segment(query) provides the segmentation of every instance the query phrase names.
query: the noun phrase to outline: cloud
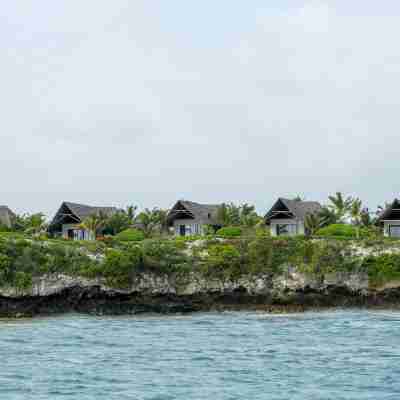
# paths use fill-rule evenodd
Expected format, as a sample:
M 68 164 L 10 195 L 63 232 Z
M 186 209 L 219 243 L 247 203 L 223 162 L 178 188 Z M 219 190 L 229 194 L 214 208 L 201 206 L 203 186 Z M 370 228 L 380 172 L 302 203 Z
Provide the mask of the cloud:
M 0 16 L 0 62 L 2 66 L 0 104 L 4 112 L 0 124 L 1 168 L 4 173 L 1 201 L 20 211 L 45 211 L 51 215 L 62 200 L 102 204 L 153 206 L 169 207 L 179 197 L 202 201 L 251 201 L 263 212 L 280 195 L 304 194 L 309 199 L 323 200 L 332 192 L 340 190 L 360 196 L 372 207 L 397 195 L 398 122 L 400 71 L 400 51 L 397 45 L 399 7 L 393 2 L 378 6 L 372 2 L 362 2 L 362 16 L 354 3 L 335 1 L 252 2 L 248 3 L 207 1 L 182 7 L 182 2 L 140 1 L 43 1 L 39 9 L 36 2 L 16 0 L 4 7 Z

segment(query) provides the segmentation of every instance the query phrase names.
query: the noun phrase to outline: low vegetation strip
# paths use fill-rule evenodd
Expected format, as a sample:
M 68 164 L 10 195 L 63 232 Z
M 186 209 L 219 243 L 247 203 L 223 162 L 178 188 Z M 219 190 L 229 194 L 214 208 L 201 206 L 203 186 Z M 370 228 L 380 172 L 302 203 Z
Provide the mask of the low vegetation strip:
M 122 288 L 129 288 L 136 274 L 147 271 L 158 273 L 179 275 L 193 272 L 202 273 L 204 277 L 235 280 L 244 275 L 268 274 L 272 276 L 284 274 L 288 266 L 295 268 L 300 272 L 319 278 L 333 272 L 368 273 L 370 286 L 378 286 L 390 281 L 400 280 L 400 243 L 382 237 L 373 239 L 346 240 L 297 237 L 275 238 L 262 234 L 241 238 L 199 237 L 159 239 L 147 239 L 137 242 L 130 242 L 114 239 L 107 242 L 95 241 L 87 242 L 47 239 L 34 239 L 20 235 L 0 235 L 0 287 L 14 287 L 20 290 L 29 289 L 34 279 L 48 274 L 61 273 L 65 275 L 105 279 L 109 287 Z

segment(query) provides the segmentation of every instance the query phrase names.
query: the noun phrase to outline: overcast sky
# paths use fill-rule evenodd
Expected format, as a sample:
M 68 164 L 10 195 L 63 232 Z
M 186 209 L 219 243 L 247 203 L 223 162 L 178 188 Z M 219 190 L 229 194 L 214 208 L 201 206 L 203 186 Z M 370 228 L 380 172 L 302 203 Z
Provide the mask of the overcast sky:
M 64 200 L 99 205 L 169 207 L 179 198 L 208 203 L 227 201 L 254 203 L 262 213 L 280 196 L 302 195 L 311 200 L 325 201 L 328 194 L 338 191 L 359 196 L 372 208 L 399 195 L 400 149 L 400 1 L 376 1 L 194 0 L 14 0 L 3 3 L 0 12 L 0 134 L 1 202 L 21 213 L 43 211 L 50 216 Z

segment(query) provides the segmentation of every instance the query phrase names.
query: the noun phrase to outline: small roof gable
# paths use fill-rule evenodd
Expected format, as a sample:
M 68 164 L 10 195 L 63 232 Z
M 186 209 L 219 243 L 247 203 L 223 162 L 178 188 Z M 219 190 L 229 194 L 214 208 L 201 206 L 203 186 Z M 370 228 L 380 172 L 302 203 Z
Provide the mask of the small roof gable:
M 392 204 L 387 207 L 379 216 L 377 222 L 379 223 L 383 223 L 383 221 L 388 220 L 400 220 L 400 201 L 397 199 L 395 199 Z
M 50 230 L 55 230 L 63 224 L 66 218 L 75 223 L 79 223 L 84 221 L 88 217 L 93 215 L 97 215 L 101 213 L 106 216 L 110 216 L 119 210 L 115 207 L 101 207 L 91 206 L 70 202 L 63 202 L 50 224 Z
M 312 214 L 320 212 L 322 208 L 321 204 L 317 202 L 313 201 L 306 201 L 292 200 L 283 198 L 279 198 L 270 211 L 266 214 L 265 219 L 267 223 L 277 215 L 279 214 L 282 215 L 286 214 L 288 218 L 294 218 L 298 220 L 304 220 L 307 214 Z
M 104 215 L 109 216 L 113 214 L 117 211 L 117 207 L 103 207 L 91 206 L 80 204 L 69 202 L 65 202 L 62 204 L 65 204 L 74 215 L 78 217 L 81 221 L 90 216 L 95 215 L 101 213 L 106 214 Z
M 206 204 L 202 204 L 190 201 L 183 200 L 179 200 L 169 212 L 168 215 L 168 220 L 170 224 L 176 219 L 185 217 L 191 219 L 198 219 L 205 223 L 213 224 L 217 224 L 217 216 L 220 205 Z

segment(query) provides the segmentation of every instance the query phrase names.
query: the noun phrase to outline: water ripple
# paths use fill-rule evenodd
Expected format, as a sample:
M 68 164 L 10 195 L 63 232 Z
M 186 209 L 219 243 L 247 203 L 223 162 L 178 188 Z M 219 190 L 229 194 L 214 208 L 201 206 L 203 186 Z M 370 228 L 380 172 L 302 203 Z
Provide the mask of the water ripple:
M 163 400 L 212 398 L 216 400 L 245 399 L 400 399 L 400 349 L 399 342 L 400 312 L 345 311 L 339 310 L 333 312 L 284 315 L 272 315 L 257 313 L 209 313 L 183 316 L 91 317 L 77 315 L 17 321 L 0 320 L 0 400 L 116 399 Z

